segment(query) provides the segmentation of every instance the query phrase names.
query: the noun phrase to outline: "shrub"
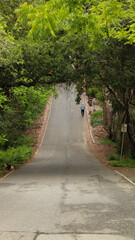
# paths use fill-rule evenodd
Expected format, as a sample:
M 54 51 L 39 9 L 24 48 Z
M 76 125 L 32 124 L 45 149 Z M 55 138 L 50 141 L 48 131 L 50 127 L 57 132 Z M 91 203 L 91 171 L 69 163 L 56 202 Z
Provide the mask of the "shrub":
M 115 160 L 109 162 L 110 165 L 117 167 L 122 167 L 135 168 L 135 161 L 132 159 L 126 158 L 128 159 L 122 158 L 121 162 L 120 160 Z M 120 157 L 118 158 L 120 159 Z
M 30 87 L 28 88 L 24 86 L 19 86 L 21 87 L 14 87 L 10 89 L 9 97 L 8 101 L 3 107 L 1 110 L 0 119 L 0 148 L 6 149 L 10 147 L 16 146 L 16 143 L 19 135 L 23 134 L 38 117 L 42 112 L 44 110 L 48 100 L 53 91 L 53 88 L 45 87 Z
M 86 90 L 86 94 L 91 96 L 92 97 L 96 97 L 96 95 L 98 92 L 99 91 L 98 88 L 94 87 L 93 88 L 89 88 Z
M 121 162 L 120 160 L 120 156 L 117 154 L 112 154 L 108 155 L 108 157 L 109 161 L 110 159 L 109 164 L 115 167 L 124 167 L 135 168 L 135 160 L 134 160 L 130 158 L 128 158 L 122 157 Z
M 101 110 L 97 110 L 99 111 L 92 112 L 91 115 L 91 124 L 93 127 L 98 126 L 103 124 L 103 111 Z
M 111 140 L 106 137 L 104 140 L 100 140 L 100 143 L 107 144 L 111 145 L 115 147 L 118 147 L 118 144 L 114 141 Z
M 3 173 L 5 168 L 5 164 L 10 165 L 16 168 L 17 167 L 21 164 L 22 164 L 31 157 L 32 154 L 34 149 L 31 147 L 25 145 L 23 146 L 19 146 L 15 148 L 14 147 L 10 148 L 5 151 L 1 150 L 0 153 L 0 173 Z
M 4 173 L 5 165 L 4 158 L 5 160 L 5 152 L 4 151 L 0 151 L 0 174 L 3 174 Z
M 119 161 L 120 157 L 119 155 L 114 153 L 115 154 L 110 154 L 109 153 L 108 158 L 111 162 L 111 160 L 115 160 Z
M 20 146 L 16 148 L 12 147 L 14 148 L 10 148 L 6 151 L 5 156 L 5 161 L 6 163 L 11 165 L 15 167 L 16 167 L 23 163 L 27 160 L 29 159 L 33 152 L 33 148 L 31 147 L 29 147 L 25 145 L 24 146 Z
M 86 94 L 92 97 L 92 98 L 96 98 L 102 106 L 103 98 L 102 89 L 94 87 L 91 88 L 89 88 L 86 90 Z
M 33 146 L 33 145 L 35 141 L 36 140 L 32 137 L 27 136 L 19 135 L 15 143 L 15 146 L 18 146 L 16 147 L 21 146 L 28 145 L 29 146 Z
M 6 140 L 6 135 L 2 134 L 0 136 L 0 147 L 3 147 L 4 146 L 6 142 L 8 142 L 7 138 Z

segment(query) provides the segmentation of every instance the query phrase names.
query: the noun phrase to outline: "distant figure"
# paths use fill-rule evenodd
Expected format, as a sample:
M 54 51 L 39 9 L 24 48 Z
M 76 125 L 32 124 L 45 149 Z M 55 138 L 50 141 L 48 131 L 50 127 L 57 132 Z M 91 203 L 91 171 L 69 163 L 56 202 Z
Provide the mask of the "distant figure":
M 85 105 L 83 103 L 80 107 L 81 111 L 81 115 L 84 116 Z

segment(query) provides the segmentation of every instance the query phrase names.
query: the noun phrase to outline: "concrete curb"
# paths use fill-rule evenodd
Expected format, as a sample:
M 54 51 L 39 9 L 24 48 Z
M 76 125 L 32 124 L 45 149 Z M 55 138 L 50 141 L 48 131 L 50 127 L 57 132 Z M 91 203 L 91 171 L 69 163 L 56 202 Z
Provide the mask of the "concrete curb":
M 34 155 L 35 158 L 35 156 L 39 150 L 44 139 L 46 132 L 48 124 L 48 123 L 50 116 L 52 104 L 53 96 L 50 98 L 48 105 L 49 103 L 49 112 L 47 117 L 45 115 L 44 120 L 45 122 L 46 117 L 47 119 L 47 124 L 46 124 L 42 138 L 37 150 L 36 151 Z
M 115 172 L 124 178 L 130 183 L 135 186 L 135 183 L 123 174 L 116 170 L 114 170 Z
M 96 144 L 96 143 L 93 136 L 91 129 L 89 132 L 90 132 L 91 139 L 94 144 Z
M 88 99 L 86 98 L 88 98 L 86 94 L 87 93 L 83 93 L 83 97 L 86 109 L 86 114 L 87 122 L 88 126 L 91 139 L 93 144 L 99 144 L 95 142 L 91 129 L 90 124 L 90 119 L 89 108 Z
M 1 178 L 0 177 L 0 182 L 4 179 L 15 171 L 16 170 L 13 170 L 11 171 L 6 174 Z

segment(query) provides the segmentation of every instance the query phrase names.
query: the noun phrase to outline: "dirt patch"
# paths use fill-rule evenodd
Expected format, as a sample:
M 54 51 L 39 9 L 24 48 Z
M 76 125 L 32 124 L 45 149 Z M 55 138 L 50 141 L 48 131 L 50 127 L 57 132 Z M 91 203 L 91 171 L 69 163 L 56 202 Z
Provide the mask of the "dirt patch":
M 107 134 L 108 135 L 106 131 L 103 127 L 102 125 L 95 127 L 91 127 L 91 130 L 92 134 L 94 137 L 95 142 L 98 143 L 101 141 L 99 140 L 103 140 L 106 136 L 107 138 Z
M 105 165 L 111 168 L 113 168 L 108 163 L 107 155 L 108 156 L 110 154 L 115 152 L 115 147 L 111 145 L 107 144 L 103 144 L 99 142 L 102 140 L 104 140 L 104 139 L 107 135 L 107 133 L 102 125 L 101 126 L 93 127 L 89 125 L 88 128 L 89 129 L 88 134 L 89 134 L 88 139 L 89 144 L 91 153 L 101 162 Z M 92 133 L 93 139 L 91 136 Z M 94 139 L 95 143 L 93 141 Z M 90 133 L 91 130 L 91 135 Z
M 107 144 L 98 144 L 99 141 L 102 140 L 103 140 L 107 133 L 106 132 L 103 127 L 104 126 L 99 126 L 97 127 L 91 128 L 91 130 L 93 137 L 97 143 L 95 144 L 92 141 L 91 137 L 89 137 L 90 150 L 91 152 L 100 162 L 113 170 L 117 171 L 125 176 L 133 182 L 135 183 L 135 168 L 118 167 L 114 167 L 110 165 L 109 164 L 108 157 L 107 159 L 108 154 L 115 153 L 116 150 L 114 146 Z

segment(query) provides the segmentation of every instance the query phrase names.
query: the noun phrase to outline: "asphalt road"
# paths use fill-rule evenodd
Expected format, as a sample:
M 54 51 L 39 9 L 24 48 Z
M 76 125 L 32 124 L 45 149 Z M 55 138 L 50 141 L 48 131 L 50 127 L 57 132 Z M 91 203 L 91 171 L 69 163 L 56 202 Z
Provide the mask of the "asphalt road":
M 80 106 L 74 103 L 75 93 L 73 88 L 68 92 L 60 88 L 59 93 L 59 98 L 53 100 L 48 124 L 44 139 L 40 148 L 34 160 L 0 181 L 0 240 L 94 240 L 128 240 L 135 239 L 135 187 L 119 175 L 106 167 L 100 163 L 90 154 L 86 139 L 86 131 L 85 122 L 80 113 Z

